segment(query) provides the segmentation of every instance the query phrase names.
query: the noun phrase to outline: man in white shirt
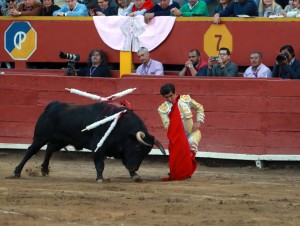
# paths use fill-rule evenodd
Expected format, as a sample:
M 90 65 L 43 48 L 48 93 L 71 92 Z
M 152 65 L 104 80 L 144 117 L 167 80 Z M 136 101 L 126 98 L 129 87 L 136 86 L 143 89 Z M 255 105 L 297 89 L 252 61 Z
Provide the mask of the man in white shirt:
M 244 77 L 251 78 L 268 78 L 272 77 L 272 73 L 270 69 L 265 65 L 262 62 L 262 53 L 258 51 L 255 51 L 250 54 L 250 60 L 251 66 L 247 68 L 243 75 Z

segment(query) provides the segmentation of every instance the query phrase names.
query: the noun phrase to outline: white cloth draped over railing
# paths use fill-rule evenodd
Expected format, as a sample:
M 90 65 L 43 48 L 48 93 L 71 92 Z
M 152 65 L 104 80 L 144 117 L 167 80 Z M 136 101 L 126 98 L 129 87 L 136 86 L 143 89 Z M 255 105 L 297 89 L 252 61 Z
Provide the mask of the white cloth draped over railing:
M 164 41 L 167 37 L 171 31 L 175 23 L 176 18 L 171 16 L 164 16 L 154 17 L 149 24 L 144 24 L 144 17 L 142 16 L 129 17 L 125 16 L 94 16 L 93 18 L 95 26 L 103 42 L 113 49 L 121 51 L 131 51 L 136 52 L 141 47 L 146 47 L 150 51 L 154 49 Z

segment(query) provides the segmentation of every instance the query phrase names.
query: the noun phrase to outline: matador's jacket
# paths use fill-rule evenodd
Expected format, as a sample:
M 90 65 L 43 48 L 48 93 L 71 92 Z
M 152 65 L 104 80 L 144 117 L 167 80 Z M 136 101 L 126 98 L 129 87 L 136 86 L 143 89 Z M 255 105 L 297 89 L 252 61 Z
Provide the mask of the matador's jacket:
M 197 102 L 188 95 L 180 95 L 180 98 L 178 102 L 178 106 L 183 123 L 184 128 L 189 142 L 190 144 L 191 150 L 196 152 L 198 149 L 198 145 L 200 141 L 201 137 L 201 134 L 199 129 L 193 132 L 192 133 L 193 123 L 193 115 L 191 109 L 195 109 L 197 113 L 196 120 L 202 122 L 200 123 L 204 123 L 205 114 L 204 113 L 204 109 L 202 105 Z M 162 120 L 164 126 L 166 130 L 168 129 L 169 125 L 169 119 L 168 115 L 170 112 L 173 104 L 166 101 L 158 108 L 158 112 Z

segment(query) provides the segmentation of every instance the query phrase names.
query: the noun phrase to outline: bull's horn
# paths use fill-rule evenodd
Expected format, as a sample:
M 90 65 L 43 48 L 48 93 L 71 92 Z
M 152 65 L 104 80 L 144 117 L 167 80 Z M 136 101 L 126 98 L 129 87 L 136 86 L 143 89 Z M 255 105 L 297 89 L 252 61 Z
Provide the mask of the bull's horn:
M 154 144 L 159 148 L 163 155 L 167 155 L 166 154 L 165 150 L 162 144 L 156 139 L 154 139 Z
M 136 137 L 139 142 L 147 146 L 151 146 L 153 145 L 147 143 L 142 139 L 145 137 L 145 133 L 141 132 L 143 131 L 139 131 L 136 133 Z

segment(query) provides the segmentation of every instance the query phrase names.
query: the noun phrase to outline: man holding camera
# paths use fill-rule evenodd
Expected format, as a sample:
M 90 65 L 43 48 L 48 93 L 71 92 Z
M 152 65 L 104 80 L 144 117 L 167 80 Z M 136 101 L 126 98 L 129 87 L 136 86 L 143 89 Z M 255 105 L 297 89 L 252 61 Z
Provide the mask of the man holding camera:
M 208 64 L 207 76 L 213 76 L 232 77 L 237 77 L 238 75 L 238 66 L 234 63 L 230 61 L 230 54 L 231 54 L 229 49 L 224 47 L 219 49 L 219 55 L 215 57 L 211 56 L 209 59 Z
M 285 79 L 300 79 L 300 61 L 296 60 L 293 47 L 290 45 L 283 45 L 285 46 L 281 47 L 280 52 L 277 56 L 276 59 L 276 63 L 273 69 L 272 73 L 272 77 L 279 77 Z
M 201 60 L 200 51 L 196 49 L 193 49 L 189 51 L 189 59 L 185 62 L 185 66 L 183 68 L 179 73 L 179 76 L 206 76 L 207 72 L 207 62 L 202 59 Z

